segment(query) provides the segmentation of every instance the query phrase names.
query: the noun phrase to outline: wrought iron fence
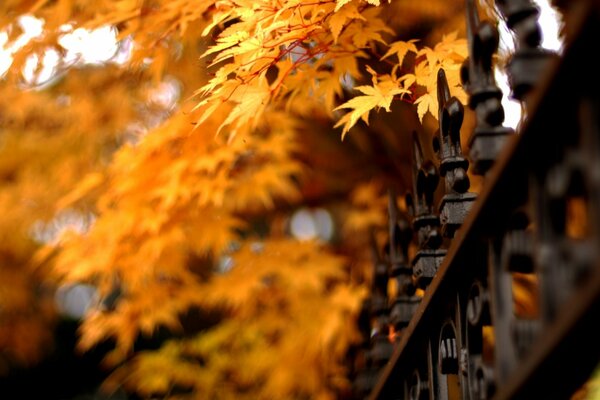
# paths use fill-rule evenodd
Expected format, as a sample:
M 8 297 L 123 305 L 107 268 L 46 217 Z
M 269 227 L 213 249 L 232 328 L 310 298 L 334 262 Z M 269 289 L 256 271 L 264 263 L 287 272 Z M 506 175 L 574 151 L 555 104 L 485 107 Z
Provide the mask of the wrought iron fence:
M 494 81 L 493 58 L 498 48 L 498 32 L 495 24 L 480 20 L 475 0 L 466 0 L 469 57 L 462 70 L 463 84 L 470 97 L 468 105 L 476 115 L 476 126 L 469 141 L 469 162 L 461 150 L 460 133 L 464 112 L 463 105 L 449 94 L 444 70 L 438 76 L 439 126 L 433 145 L 438 161 L 426 160 L 418 137 L 414 137 L 414 186 L 406 201 L 410 222 L 397 207 L 396 194 L 390 191 L 389 224 L 389 247 L 385 257 L 376 253 L 372 295 L 366 306 L 362 327 L 369 340 L 364 351 L 365 365 L 354 378 L 356 397 L 374 399 L 568 399 L 589 377 L 600 361 L 600 104 L 600 78 L 591 59 L 600 38 L 600 2 L 580 0 L 563 3 L 567 36 L 564 52 L 560 57 L 540 47 L 541 38 L 537 8 L 531 0 L 497 0 L 495 5 L 516 38 L 517 48 L 507 67 L 513 96 L 524 103 L 528 118 L 517 133 L 503 126 L 502 93 Z M 484 175 L 485 183 L 479 194 L 469 192 L 468 166 L 477 174 Z M 523 311 L 517 307 L 524 292 L 536 307 Z M 446 183 L 440 202 L 434 201 L 440 178 Z M 395 298 L 388 296 L 388 279 L 397 280 Z M 411 260 L 409 248 L 414 235 L 419 246 Z M 397 333 L 391 341 L 389 331 Z

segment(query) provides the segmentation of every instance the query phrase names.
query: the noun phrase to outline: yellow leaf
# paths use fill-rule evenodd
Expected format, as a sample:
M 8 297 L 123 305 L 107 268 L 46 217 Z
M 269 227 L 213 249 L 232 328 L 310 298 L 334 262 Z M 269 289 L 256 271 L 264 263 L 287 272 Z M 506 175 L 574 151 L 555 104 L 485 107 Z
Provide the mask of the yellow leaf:
M 330 17 L 329 22 L 330 28 L 334 39 L 334 43 L 337 43 L 338 37 L 344 26 L 347 22 L 355 19 L 366 20 L 359 12 L 355 4 L 346 4 L 337 11 L 338 9 L 336 6 L 336 12 Z
M 417 110 L 419 118 L 422 124 L 425 114 L 429 111 L 437 119 L 438 106 L 438 102 L 435 94 L 427 93 L 418 98 L 414 103 L 418 105 Z
M 405 57 L 409 52 L 416 53 L 418 52 L 417 48 L 415 44 L 418 40 L 415 39 L 407 41 L 398 41 L 391 44 L 388 50 L 385 54 L 381 59 L 382 60 L 389 57 L 394 54 L 397 56 L 399 65 L 400 63 L 401 65 Z
M 437 75 L 433 73 L 434 68 L 430 68 L 426 62 L 422 62 L 415 66 L 415 78 L 417 84 L 425 87 L 429 91 L 427 92 L 432 92 L 436 87 L 436 77 Z
M 249 38 L 249 33 L 245 31 L 239 31 L 229 36 L 221 37 L 217 40 L 217 44 L 211 47 L 204 53 L 202 57 L 205 57 L 211 54 L 219 52 L 223 50 L 239 44 L 240 43 Z
M 334 11 L 336 12 L 339 10 L 345 5 L 351 2 L 353 0 L 336 0 L 336 6 Z
M 363 119 L 368 124 L 368 115 L 371 109 L 382 107 L 389 112 L 391 103 L 395 95 L 409 93 L 408 90 L 398 87 L 395 81 L 387 80 L 373 86 L 360 86 L 355 88 L 362 92 L 365 96 L 358 96 L 339 106 L 334 110 L 345 109 L 351 109 L 350 116 L 342 119 L 336 124 L 336 127 L 343 125 L 342 139 L 350 128 L 355 125 L 359 118 Z
M 236 132 L 236 128 L 251 123 L 257 123 L 257 118 L 262 115 L 268 103 L 271 93 L 266 78 L 260 78 L 254 79 L 253 83 L 241 87 L 230 96 L 230 100 L 234 101 L 237 103 L 219 128 L 218 133 L 223 127 L 233 123 L 235 121 L 236 125 L 233 127 L 231 135 L 234 136 Z
M 57 208 L 60 209 L 66 208 L 86 195 L 92 190 L 98 187 L 102 184 L 104 180 L 104 176 L 100 173 L 91 173 L 86 176 L 81 183 L 78 184 L 75 189 L 61 199 L 57 203 Z

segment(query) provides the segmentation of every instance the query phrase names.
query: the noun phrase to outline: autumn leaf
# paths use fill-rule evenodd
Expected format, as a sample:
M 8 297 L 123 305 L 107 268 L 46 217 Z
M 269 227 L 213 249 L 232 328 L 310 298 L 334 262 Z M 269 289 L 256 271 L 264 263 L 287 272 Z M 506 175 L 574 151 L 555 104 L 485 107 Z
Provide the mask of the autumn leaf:
M 355 4 L 347 4 L 340 8 L 336 8 L 336 12 L 331 16 L 329 20 L 329 24 L 334 41 L 334 43 L 338 41 L 339 36 L 343 28 L 347 22 L 354 19 L 365 20 L 365 18 L 359 12 Z
M 361 96 L 357 96 L 345 103 L 337 107 L 335 110 L 346 109 L 351 109 L 352 111 L 341 118 L 334 127 L 343 126 L 342 139 L 343 139 L 351 127 L 355 125 L 358 120 L 361 119 L 368 124 L 368 116 L 370 111 L 377 108 L 383 108 L 389 112 L 391 104 L 394 99 L 394 96 L 409 93 L 407 89 L 398 87 L 396 82 L 392 80 L 388 80 L 377 83 L 373 86 L 361 86 L 354 88 L 365 94 Z
M 92 190 L 97 188 L 100 186 L 104 179 L 103 175 L 99 173 L 93 173 L 88 175 L 78 184 L 76 189 L 70 192 L 69 194 L 58 201 L 57 206 L 58 209 L 62 209 L 69 206 L 73 203 L 77 201 L 87 194 Z
M 462 88 L 460 76 L 460 68 L 466 55 L 466 41 L 463 39 L 458 39 L 456 32 L 444 36 L 443 40 L 432 48 L 425 47 L 417 51 L 417 57 L 421 59 L 415 66 L 414 73 L 414 77 L 416 84 L 424 88 L 426 92 L 416 98 L 417 112 L 421 123 L 426 113 L 429 111 L 434 118 L 438 119 L 437 86 L 437 73 L 441 67 L 446 73 L 452 95 L 464 102 L 466 101 L 466 94 Z
M 381 60 L 385 59 L 395 54 L 398 60 L 398 64 L 402 64 L 403 61 L 406 55 L 410 52 L 417 54 L 418 52 L 417 48 L 415 44 L 419 40 L 414 39 L 407 41 L 398 41 L 390 44 L 388 51 L 381 58 Z
M 415 102 L 417 106 L 417 111 L 420 121 L 422 122 L 424 117 L 427 112 L 431 112 L 431 115 L 436 116 L 438 112 L 438 104 L 437 97 L 430 93 L 426 93 L 418 98 Z

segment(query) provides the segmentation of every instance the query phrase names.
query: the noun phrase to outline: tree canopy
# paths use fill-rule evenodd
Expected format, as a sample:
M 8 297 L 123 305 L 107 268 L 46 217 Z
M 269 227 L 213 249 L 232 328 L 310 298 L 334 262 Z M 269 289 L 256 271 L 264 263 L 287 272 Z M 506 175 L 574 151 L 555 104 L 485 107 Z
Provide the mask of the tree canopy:
M 0 371 L 40 360 L 51 341 L 51 327 L 57 317 L 53 297 L 57 288 L 87 283 L 97 294 L 81 322 L 79 347 L 84 351 L 109 340 L 115 345 L 104 361 L 114 372 L 105 384 L 108 390 L 123 386 L 144 396 L 223 399 L 332 398 L 348 390 L 348 348 L 361 340 L 355 324 L 370 277 L 370 234 L 383 247 L 386 225 L 386 188 L 409 189 L 409 138 L 412 130 L 427 135 L 437 115 L 436 78 L 439 67 L 446 71 L 453 95 L 465 100 L 458 73 L 467 51 L 464 35 L 462 1 L 296 0 L 119 0 L 91 2 L 79 0 L 4 0 L 0 5 L 0 54 L 10 64 L 0 83 L 0 322 Z M 300 208 L 327 210 L 336 227 L 332 238 L 299 239 L 290 234 L 290 217 Z M 91 62 L 69 46 L 69 39 L 99 29 L 111 30 L 118 41 L 111 55 Z M 155 334 L 161 328 L 173 334 L 158 350 L 138 350 L 135 340 Z M 31 38 L 24 19 L 36 20 L 41 30 Z M 195 325 L 193 312 L 212 316 Z

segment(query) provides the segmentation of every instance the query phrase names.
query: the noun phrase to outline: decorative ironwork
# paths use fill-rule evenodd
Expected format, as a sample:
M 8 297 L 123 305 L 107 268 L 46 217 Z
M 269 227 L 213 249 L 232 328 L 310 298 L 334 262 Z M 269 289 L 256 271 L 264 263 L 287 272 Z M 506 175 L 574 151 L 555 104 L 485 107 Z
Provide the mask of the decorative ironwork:
M 547 68 L 550 60 L 556 56 L 553 52 L 541 48 L 542 34 L 538 21 L 540 10 L 532 0 L 496 0 L 496 6 L 503 15 L 507 25 L 515 34 L 516 40 L 516 50 L 507 67 L 513 97 L 524 102 L 526 96 L 536 84 Z
M 390 323 L 394 330 L 394 332 L 398 332 L 403 328 L 407 326 L 415 311 L 420 301 L 420 297 L 415 295 L 416 289 L 412 279 L 412 269 L 409 263 L 409 258 L 408 254 L 409 246 L 412 241 L 413 232 L 406 218 L 400 215 L 397 204 L 397 197 L 394 191 L 390 188 L 389 195 L 389 239 L 390 244 L 389 249 L 390 277 L 396 280 L 397 293 L 393 301 L 390 313 Z
M 374 236 L 372 238 L 373 272 L 370 299 L 363 306 L 363 320 L 361 328 L 363 337 L 368 338 L 362 351 L 363 364 L 357 374 L 354 385 L 354 391 L 359 396 L 366 395 L 373 387 L 381 369 L 390 358 L 393 350 L 392 344 L 389 339 L 388 330 L 389 326 L 388 285 L 389 266 L 380 256 Z
M 358 398 L 362 398 L 366 396 L 371 392 L 377 381 L 380 370 L 373 365 L 371 349 L 372 344 L 371 337 L 371 333 L 372 329 L 371 325 L 370 308 L 370 301 L 366 300 L 363 304 L 361 315 L 359 319 L 359 328 L 363 338 L 366 338 L 361 348 L 359 348 L 354 358 L 359 365 L 356 366 L 355 375 L 353 383 L 353 389 L 354 395 Z
M 595 1 L 581 0 L 569 23 L 578 25 L 561 59 L 556 61 L 552 83 L 544 87 L 544 93 L 528 97 L 530 109 L 526 126 L 499 155 L 499 146 L 512 131 L 502 127 L 501 95 L 492 78 L 491 59 L 497 48 L 497 33 L 491 23 L 480 23 L 474 1 L 467 0 L 470 58 L 462 73 L 478 120 L 471 141 L 471 159 L 479 173 L 485 173 L 493 162 L 499 164 L 486 175 L 486 183 L 476 199 L 468 192 L 467 161 L 461 151 L 459 134 L 463 109 L 458 101 L 450 97 L 443 70 L 438 75 L 440 127 L 433 146 L 440 159 L 439 174 L 433 163 L 425 159 L 418 137 L 414 136 L 413 194 L 406 198 L 418 247 L 415 257 L 409 261 L 410 230 L 397 207 L 395 194 L 390 190 L 389 267 L 379 267 L 376 296 L 383 297 L 384 269 L 400 288 L 384 321 L 402 332 L 390 357 L 389 350 L 370 353 L 370 391 L 359 394 L 370 399 L 490 399 L 569 398 L 600 363 L 600 347 L 596 345 L 600 332 L 597 321 L 600 317 L 600 111 L 600 76 L 586 60 L 590 47 L 600 35 L 600 5 Z M 515 95 L 522 99 L 533 87 L 542 67 L 552 57 L 538 46 L 540 39 L 536 8 L 529 0 L 505 0 L 496 2 L 520 42 L 510 66 Z M 435 194 L 441 175 L 445 180 L 445 192 L 440 203 L 441 218 L 434 212 Z M 413 283 L 426 290 L 419 302 Z M 585 75 L 588 85 L 581 85 L 576 74 Z M 373 336 L 373 346 L 384 339 Z M 413 265 L 412 279 L 407 265 Z
M 434 211 L 434 195 L 439 183 L 439 173 L 433 162 L 424 159 L 421 144 L 415 132 L 413 136 L 413 154 L 414 158 L 413 171 L 413 195 L 406 198 L 410 210 L 413 216 L 413 229 L 417 232 L 418 250 L 412 262 L 413 272 L 417 285 L 422 288 L 426 287 L 433 278 L 445 256 L 446 250 L 440 248 L 442 241 L 442 235 L 440 231 L 440 221 L 438 215 Z
M 469 156 L 473 162 L 474 173 L 484 175 L 489 169 L 504 146 L 507 136 L 514 133 L 513 129 L 502 126 L 505 116 L 501 101 L 503 95 L 496 83 L 493 68 L 493 56 L 498 49 L 499 41 L 499 35 L 496 26 L 488 21 L 480 21 L 478 10 L 473 0 L 466 0 L 466 9 L 467 33 L 469 48 L 469 56 L 465 61 L 461 70 L 461 76 L 464 88 L 469 94 L 469 107 L 475 111 L 476 117 L 476 126 L 469 141 L 470 152 Z
M 450 96 L 450 91 L 444 69 L 439 69 L 437 80 L 437 93 L 439 108 L 439 131 L 433 141 L 434 149 L 440 160 L 440 175 L 445 178 L 445 189 L 446 193 L 441 200 L 440 209 L 440 219 L 443 235 L 447 237 L 454 237 L 455 232 L 462 224 L 473 202 L 476 198 L 476 194 L 468 192 L 470 183 L 467 171 L 470 163 L 463 155 L 460 140 L 460 131 L 464 116 L 464 109 L 458 98 Z
M 415 311 L 420 301 L 420 297 L 415 295 L 416 289 L 412 279 L 412 269 L 408 262 L 408 248 L 412 240 L 413 233 L 409 223 L 399 210 L 397 204 L 397 197 L 393 189 L 389 189 L 389 200 L 389 242 L 386 246 L 387 259 L 381 258 L 374 235 L 370 238 L 374 263 L 373 274 L 373 280 L 369 301 L 363 306 L 363 322 L 361 328 L 362 336 L 368 338 L 362 356 L 364 364 L 357 374 L 354 384 L 354 391 L 358 398 L 368 394 L 374 385 L 381 369 L 391 357 L 394 338 L 390 336 L 390 331 L 397 333 L 407 326 Z M 389 307 L 387 292 L 389 277 L 396 280 L 397 292 Z
M 484 329 L 491 324 L 490 303 L 490 296 L 489 291 L 484 280 L 475 279 L 471 285 L 469 290 L 466 308 L 465 344 L 461 351 L 461 373 L 464 379 L 468 384 L 467 388 L 471 398 L 480 399 L 489 398 L 495 390 L 494 372 L 489 360 L 485 360 L 483 355 L 484 347 Z

